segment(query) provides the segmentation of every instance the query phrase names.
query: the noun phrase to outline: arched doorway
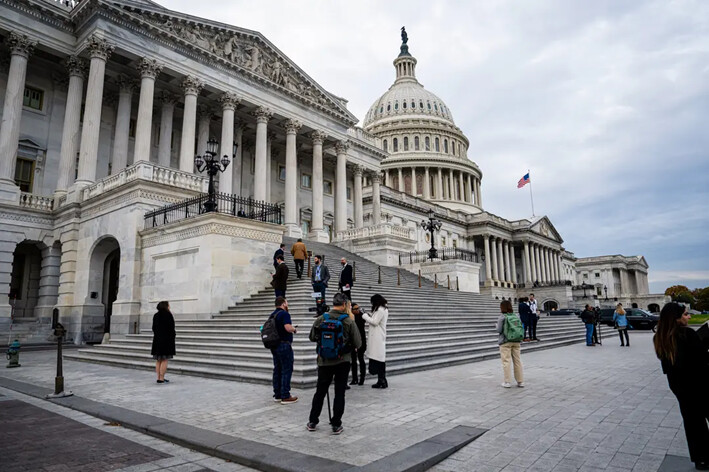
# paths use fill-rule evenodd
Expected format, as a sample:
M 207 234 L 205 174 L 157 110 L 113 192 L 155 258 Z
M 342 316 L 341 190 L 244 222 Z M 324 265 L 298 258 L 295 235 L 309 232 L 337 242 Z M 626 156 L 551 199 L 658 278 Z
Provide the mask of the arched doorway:
M 553 310 L 557 310 L 559 307 L 557 302 L 553 300 L 548 300 L 543 303 L 543 311 L 548 312 L 552 311 Z
M 102 333 L 110 333 L 111 317 L 113 309 L 113 304 L 117 298 L 119 285 L 120 269 L 120 247 L 116 239 L 112 237 L 105 237 L 97 242 L 91 254 L 90 264 L 89 289 L 89 302 L 103 305 L 103 316 L 104 320 Z
M 29 320 L 35 317 L 35 308 L 38 303 L 42 257 L 41 250 L 37 242 L 31 241 L 23 241 L 17 245 L 13 255 L 10 289 L 9 295 L 10 303 L 13 308 L 13 318 L 17 320 Z
M 652 303 L 648 305 L 648 311 L 650 311 L 652 313 L 656 313 L 660 312 L 660 305 L 655 303 Z

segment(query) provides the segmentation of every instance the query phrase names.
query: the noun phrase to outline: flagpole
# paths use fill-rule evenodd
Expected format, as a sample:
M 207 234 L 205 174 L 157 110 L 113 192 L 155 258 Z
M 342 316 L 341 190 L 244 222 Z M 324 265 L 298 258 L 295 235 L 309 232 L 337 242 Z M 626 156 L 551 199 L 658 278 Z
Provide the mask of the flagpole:
M 529 182 L 530 188 L 529 186 L 530 192 L 530 197 L 533 216 L 533 217 L 535 216 L 533 200 L 532 187 L 531 178 L 531 174 L 530 177 Z M 530 173 L 529 168 L 528 170 L 528 176 Z

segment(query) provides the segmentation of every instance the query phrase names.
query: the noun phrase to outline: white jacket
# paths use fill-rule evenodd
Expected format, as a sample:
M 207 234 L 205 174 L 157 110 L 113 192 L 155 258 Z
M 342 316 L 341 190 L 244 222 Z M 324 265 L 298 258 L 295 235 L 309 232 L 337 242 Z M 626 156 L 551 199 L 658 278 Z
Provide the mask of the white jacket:
M 386 327 L 388 316 L 388 308 L 380 307 L 372 314 L 363 313 L 363 318 L 369 325 L 367 347 L 366 353 L 369 358 L 382 362 L 386 362 Z

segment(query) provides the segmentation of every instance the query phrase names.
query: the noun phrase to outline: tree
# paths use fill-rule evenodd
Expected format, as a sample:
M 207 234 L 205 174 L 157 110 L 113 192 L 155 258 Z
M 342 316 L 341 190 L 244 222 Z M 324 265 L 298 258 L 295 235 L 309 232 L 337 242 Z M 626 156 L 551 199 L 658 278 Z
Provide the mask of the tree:
M 669 287 L 665 290 L 664 294 L 672 297 L 674 301 L 674 297 L 681 293 L 689 293 L 691 292 L 689 288 L 683 285 L 675 285 L 673 286 Z
M 709 287 L 706 287 L 702 289 L 696 289 L 693 293 L 695 297 L 696 303 L 693 307 L 697 310 L 704 311 L 709 311 Z
M 682 292 L 672 297 L 674 301 L 680 303 L 689 304 L 693 307 L 694 307 L 695 301 L 694 297 L 692 296 L 690 292 Z

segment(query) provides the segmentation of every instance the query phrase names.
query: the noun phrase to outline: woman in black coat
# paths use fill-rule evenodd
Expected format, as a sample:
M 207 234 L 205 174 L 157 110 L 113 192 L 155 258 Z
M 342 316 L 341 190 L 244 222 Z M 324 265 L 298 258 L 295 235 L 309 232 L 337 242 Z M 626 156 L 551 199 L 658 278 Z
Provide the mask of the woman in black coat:
M 154 334 L 152 345 L 151 353 L 156 362 L 157 384 L 168 383 L 169 381 L 164 378 L 167 368 L 168 362 L 175 354 L 175 339 L 176 335 L 174 318 L 170 310 L 169 302 L 165 301 L 160 301 L 157 306 L 157 312 L 153 318 L 152 330 Z
M 352 361 L 351 365 L 352 371 L 352 380 L 349 385 L 363 385 L 365 380 L 366 368 L 364 356 L 367 346 L 366 341 L 365 322 L 361 308 L 357 303 L 352 303 L 352 312 L 354 316 L 356 325 L 360 334 L 360 338 L 362 339 L 362 345 L 352 355 Z M 358 362 L 359 364 L 359 379 L 358 376 Z
M 672 302 L 665 305 L 661 311 L 656 334 L 653 341 L 656 353 L 661 362 L 663 371 L 667 376 L 670 389 L 677 398 L 682 416 L 691 460 L 697 470 L 709 470 L 709 429 L 706 424 L 709 417 L 709 404 L 706 400 L 709 396 L 709 354 L 696 332 L 687 325 L 690 317 L 683 305 Z

